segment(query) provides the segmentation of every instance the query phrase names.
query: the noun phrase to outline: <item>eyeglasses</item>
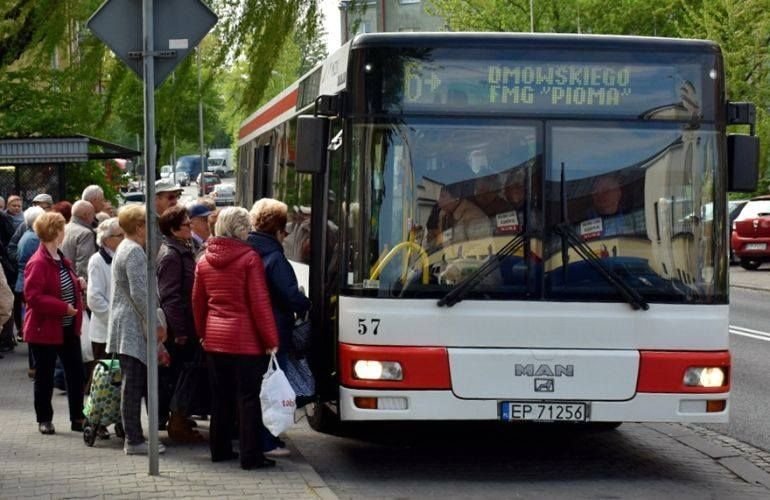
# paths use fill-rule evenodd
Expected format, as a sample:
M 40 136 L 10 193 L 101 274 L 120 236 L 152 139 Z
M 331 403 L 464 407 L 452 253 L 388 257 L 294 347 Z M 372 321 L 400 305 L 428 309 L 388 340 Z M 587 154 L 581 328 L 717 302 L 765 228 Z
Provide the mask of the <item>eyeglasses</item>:
M 181 196 L 181 194 L 179 193 L 166 193 L 166 199 L 170 201 L 173 200 L 179 199 Z

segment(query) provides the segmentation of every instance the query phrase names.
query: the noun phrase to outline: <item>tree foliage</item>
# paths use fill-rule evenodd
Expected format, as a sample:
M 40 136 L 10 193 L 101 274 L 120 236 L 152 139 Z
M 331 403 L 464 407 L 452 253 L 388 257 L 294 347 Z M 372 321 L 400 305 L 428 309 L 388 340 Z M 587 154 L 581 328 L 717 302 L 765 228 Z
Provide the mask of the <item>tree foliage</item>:
M 88 134 L 141 149 L 144 125 L 142 84 L 85 26 L 87 20 L 101 4 L 103 0 L 6 0 L 0 3 L 0 136 L 65 135 L 76 133 Z M 194 56 L 188 57 L 156 92 L 156 142 L 158 146 L 158 165 L 171 160 L 174 155 L 194 154 L 199 151 L 198 126 L 198 101 L 203 103 L 205 143 L 226 146 L 233 135 L 233 121 L 224 116 L 225 103 L 234 103 L 239 113 L 253 109 L 262 98 L 284 44 L 297 38 L 313 42 L 321 32 L 316 0 L 209 0 L 221 19 L 213 36 L 207 37 L 201 47 L 201 86 Z M 233 93 L 223 93 L 223 80 L 235 68 L 243 84 Z M 84 167 L 83 171 L 97 176 L 93 181 L 100 181 L 98 171 Z

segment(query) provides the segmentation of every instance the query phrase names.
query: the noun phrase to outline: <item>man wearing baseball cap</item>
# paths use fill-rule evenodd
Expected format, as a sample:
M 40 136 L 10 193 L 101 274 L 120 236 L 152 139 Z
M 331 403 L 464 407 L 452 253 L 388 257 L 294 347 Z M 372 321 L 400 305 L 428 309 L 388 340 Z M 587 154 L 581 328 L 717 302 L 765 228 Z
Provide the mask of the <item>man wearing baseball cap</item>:
M 206 241 L 211 236 L 210 228 L 208 222 L 208 216 L 213 212 L 210 208 L 200 203 L 194 203 L 188 207 L 189 216 L 191 222 L 192 236 L 196 253 L 201 250 L 202 250 Z

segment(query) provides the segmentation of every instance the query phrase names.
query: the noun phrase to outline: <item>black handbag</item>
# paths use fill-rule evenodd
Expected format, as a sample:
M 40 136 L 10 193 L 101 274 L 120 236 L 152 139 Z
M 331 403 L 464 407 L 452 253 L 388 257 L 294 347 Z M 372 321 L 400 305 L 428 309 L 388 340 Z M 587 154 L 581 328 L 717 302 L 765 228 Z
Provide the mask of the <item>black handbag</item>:
M 179 413 L 187 416 L 192 415 L 205 415 L 210 413 L 211 402 L 208 373 L 202 349 L 198 348 L 193 361 L 184 364 L 176 384 L 170 403 L 171 412 Z
M 300 356 L 307 354 L 311 348 L 312 342 L 312 335 L 311 324 L 308 318 L 306 316 L 305 318 L 297 319 L 292 332 L 292 347 L 294 353 Z

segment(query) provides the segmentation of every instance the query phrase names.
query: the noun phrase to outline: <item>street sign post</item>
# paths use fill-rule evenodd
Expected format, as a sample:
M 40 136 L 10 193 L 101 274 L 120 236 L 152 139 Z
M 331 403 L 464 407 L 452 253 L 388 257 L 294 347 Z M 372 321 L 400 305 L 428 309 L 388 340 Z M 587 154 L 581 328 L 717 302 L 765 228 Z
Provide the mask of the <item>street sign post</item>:
M 146 209 L 147 294 L 145 314 L 146 318 L 148 386 L 149 440 L 149 475 L 159 475 L 158 440 L 158 408 L 157 313 L 156 253 L 158 249 L 157 214 L 155 214 L 155 108 L 154 91 L 168 75 L 201 40 L 217 21 L 216 15 L 199 0 L 107 0 L 90 18 L 87 25 L 118 57 L 143 79 L 144 93 L 145 134 L 144 147 Z M 156 51 L 156 39 L 161 50 Z

